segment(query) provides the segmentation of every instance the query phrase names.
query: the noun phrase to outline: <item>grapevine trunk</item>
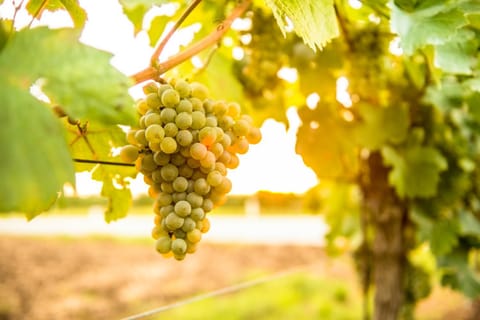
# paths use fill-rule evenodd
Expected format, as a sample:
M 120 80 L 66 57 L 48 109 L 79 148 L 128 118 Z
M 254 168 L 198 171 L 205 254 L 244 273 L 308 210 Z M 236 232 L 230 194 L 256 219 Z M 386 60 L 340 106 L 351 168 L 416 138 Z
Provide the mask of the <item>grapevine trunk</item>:
M 373 284 L 375 288 L 374 307 L 374 320 L 394 320 L 398 319 L 403 302 L 403 289 L 404 267 L 406 263 L 406 254 L 405 241 L 403 232 L 407 214 L 406 204 L 397 196 L 395 192 L 388 184 L 388 169 L 383 165 L 381 155 L 377 153 L 372 153 L 367 160 L 367 173 L 362 184 L 365 205 L 369 215 L 374 232 L 373 242 L 371 247 L 372 253 Z

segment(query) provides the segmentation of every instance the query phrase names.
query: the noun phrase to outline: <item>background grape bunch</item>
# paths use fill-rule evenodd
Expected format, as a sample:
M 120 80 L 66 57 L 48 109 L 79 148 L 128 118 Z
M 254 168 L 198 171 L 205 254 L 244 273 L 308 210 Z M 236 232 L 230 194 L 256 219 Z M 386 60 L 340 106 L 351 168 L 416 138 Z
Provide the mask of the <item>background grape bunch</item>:
M 156 250 L 165 256 L 172 256 L 178 260 L 183 260 L 187 253 L 194 253 L 203 234 L 209 230 L 210 224 L 206 214 L 225 202 L 227 193 L 231 190 L 232 184 L 227 175 L 227 170 L 236 168 L 239 164 L 238 154 L 244 154 L 249 150 L 249 145 L 258 143 L 261 139 L 260 130 L 254 126 L 250 116 L 241 114 L 240 104 L 208 99 L 208 89 L 198 82 L 189 83 L 181 79 L 173 79 L 163 84 L 152 82 L 144 87 L 145 97 L 137 102 L 136 106 L 139 116 L 138 128 L 132 128 L 127 133 L 128 145 L 121 147 L 120 154 L 123 161 L 135 163 L 137 170 L 143 174 L 145 182 L 149 185 L 149 195 L 154 199 L 155 225 L 152 231 L 152 236 L 156 241 Z

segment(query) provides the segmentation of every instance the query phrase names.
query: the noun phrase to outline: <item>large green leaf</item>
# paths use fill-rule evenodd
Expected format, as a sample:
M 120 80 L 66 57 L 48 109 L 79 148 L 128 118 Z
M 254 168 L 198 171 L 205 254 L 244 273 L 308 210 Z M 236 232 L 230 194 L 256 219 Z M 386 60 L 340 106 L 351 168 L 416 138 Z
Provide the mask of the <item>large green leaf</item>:
M 463 11 L 450 3 L 446 4 L 444 0 L 437 0 L 433 1 L 426 1 L 414 11 L 407 12 L 400 9 L 392 3 L 391 26 L 393 31 L 400 35 L 402 48 L 406 54 L 411 55 L 416 49 L 424 47 L 428 45 L 439 45 L 444 44 L 452 39 L 457 33 L 458 29 L 466 25 L 468 21 Z
M 271 8 L 278 23 L 283 33 L 286 33 L 290 22 L 293 26 L 295 32 L 313 49 L 322 48 L 331 40 L 339 35 L 338 27 L 335 12 L 333 5 L 333 0 L 265 0 L 266 4 Z
M 477 298 L 480 294 L 480 280 L 470 266 L 468 261 L 469 259 L 469 251 L 465 248 L 459 248 L 453 251 L 449 254 L 438 258 L 438 265 L 442 273 L 442 280 L 441 278 L 442 285 L 449 286 L 454 289 L 462 291 L 465 295 L 471 298 Z
M 437 192 L 437 187 L 440 180 L 440 173 L 447 169 L 448 165 L 446 160 L 442 154 L 436 149 L 432 147 L 414 146 L 410 146 L 403 150 L 398 150 L 387 146 L 382 149 L 382 156 L 386 165 L 392 166 L 389 176 L 389 182 L 395 189 L 400 198 L 411 197 L 429 197 L 434 196 Z
M 55 201 L 65 182 L 74 182 L 74 169 L 61 125 L 49 108 L 31 95 L 22 83 L 17 83 L 18 79 L 2 76 L 0 80 L 0 120 L 2 124 L 0 128 L 0 144 L 2 151 L 0 158 L 0 212 L 8 212 L 13 211 L 26 213 L 29 220 L 41 212 L 47 210 Z
M 472 69 L 477 60 L 476 54 L 478 46 L 478 42 L 475 38 L 474 33 L 466 31 L 461 33 L 453 40 L 444 44 L 438 45 L 435 48 L 435 55 L 434 60 L 435 66 L 440 68 L 444 71 L 457 74 L 462 74 L 467 75 L 472 74 Z
M 35 83 L 39 84 L 53 104 L 61 105 L 64 111 L 69 115 L 77 119 L 97 121 L 107 124 L 125 124 L 129 125 L 135 123 L 135 112 L 132 99 L 128 93 L 128 88 L 133 84 L 131 79 L 122 74 L 109 63 L 111 55 L 107 53 L 82 44 L 78 42 L 78 33 L 71 29 L 61 29 L 53 30 L 46 28 L 37 28 L 20 31 L 9 41 L 0 55 L 0 76 L 9 78 L 10 82 L 20 85 L 27 92 L 30 86 Z

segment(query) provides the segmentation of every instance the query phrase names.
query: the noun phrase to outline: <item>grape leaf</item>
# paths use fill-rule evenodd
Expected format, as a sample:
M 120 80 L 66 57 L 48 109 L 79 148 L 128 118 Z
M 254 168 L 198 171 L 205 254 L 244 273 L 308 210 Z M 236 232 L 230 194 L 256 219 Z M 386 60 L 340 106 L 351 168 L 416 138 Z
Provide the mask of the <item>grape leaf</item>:
M 74 182 L 74 169 L 61 125 L 46 105 L 36 99 L 29 93 L 28 88 L 23 88 L 16 78 L 0 72 L 0 106 L 0 120 L 3 121 L 0 127 L 0 144 L 2 151 L 0 159 L 0 212 L 24 212 L 29 219 L 46 210 L 54 203 L 65 182 Z
M 105 212 L 105 221 L 108 223 L 117 220 L 126 216 L 131 205 L 132 201 L 132 197 L 131 190 L 124 185 L 120 187 L 115 187 L 112 180 L 107 179 L 103 179 L 103 186 L 101 191 L 101 195 L 108 198 L 108 206 Z
M 356 129 L 355 136 L 361 146 L 374 150 L 381 148 L 386 142 L 399 143 L 404 141 L 407 135 L 409 124 L 409 113 L 407 105 L 397 105 L 386 107 L 378 107 L 367 104 L 361 104 L 358 109 L 362 122 L 357 124 Z
M 163 34 L 165 27 L 169 21 L 170 21 L 171 17 L 160 15 L 152 19 L 150 26 L 147 33 L 149 37 L 150 43 L 151 46 L 154 47 L 162 34 Z
M 421 242 L 428 241 L 433 254 L 438 255 L 444 255 L 449 253 L 458 243 L 458 235 L 460 228 L 457 219 L 449 219 L 434 217 L 431 216 L 431 212 L 425 212 L 417 207 L 412 211 L 411 217 L 414 223 L 418 226 L 417 231 L 418 240 Z M 431 210 L 433 208 L 427 208 Z
M 30 0 L 26 6 L 27 11 L 33 16 L 40 18 L 44 10 L 55 11 L 61 9 L 66 9 L 72 19 L 73 23 L 76 28 L 81 28 L 84 26 L 87 16 L 85 11 L 78 3 L 78 1 L 72 0 Z
M 313 110 L 303 106 L 298 111 L 302 123 L 297 132 L 296 146 L 295 150 L 297 154 L 301 155 L 305 164 L 314 170 L 319 178 L 349 178 L 353 176 L 358 169 L 357 148 L 355 141 L 351 138 L 353 133 L 353 129 L 350 124 L 341 118 L 335 111 L 336 105 L 321 103 Z
M 78 42 L 78 32 L 72 29 L 61 29 L 53 30 L 46 28 L 35 28 L 20 31 L 9 41 L 0 55 L 0 69 L 3 76 L 13 76 L 20 85 L 26 90 L 34 83 L 39 84 L 44 92 L 50 99 L 53 104 L 61 105 L 63 110 L 69 115 L 77 119 L 96 121 L 108 124 L 123 124 L 130 125 L 135 123 L 135 111 L 132 98 L 128 95 L 128 88 L 133 84 L 131 79 L 122 74 L 108 63 L 112 55 L 82 44 Z M 16 60 L 23 63 L 11 63 Z
M 438 265 L 442 273 L 441 283 L 445 286 L 449 286 L 454 289 L 460 290 L 467 296 L 473 299 L 478 297 L 480 293 L 480 282 L 478 277 L 469 265 L 469 251 L 465 248 L 457 248 L 457 249 L 444 256 L 438 257 Z
M 142 30 L 142 25 L 144 16 L 149 9 L 154 5 L 159 5 L 171 2 L 167 0 L 121 0 L 119 1 L 122 6 L 123 10 L 125 14 L 134 26 L 134 30 L 135 34 Z
M 321 49 L 331 40 L 339 35 L 337 21 L 333 4 L 333 0 L 265 0 L 266 4 L 271 8 L 278 24 L 285 35 L 291 22 L 294 30 L 304 41 L 304 42 L 314 50 L 317 48 Z
M 460 234 L 465 235 L 480 236 L 480 221 L 469 211 L 461 211 L 459 215 Z
M 391 25 L 392 30 L 400 35 L 402 48 L 406 54 L 411 55 L 417 49 L 429 45 L 439 45 L 444 44 L 457 35 L 457 30 L 466 25 L 468 21 L 465 16 L 464 12 L 454 6 L 448 6 L 442 1 L 426 1 L 414 11 L 406 12 L 392 4 Z
M 478 41 L 475 40 L 475 35 L 471 32 L 462 32 L 462 35 L 459 34 L 455 39 L 444 44 L 435 46 L 435 51 L 434 62 L 435 66 L 440 68 L 444 71 L 457 74 L 462 74 L 467 75 L 472 74 L 472 68 L 476 62 L 476 54 L 478 46 Z
M 385 164 L 393 167 L 389 173 L 389 182 L 395 189 L 400 198 L 411 197 L 430 197 L 436 194 L 441 172 L 447 169 L 448 165 L 446 160 L 438 150 L 432 147 L 412 146 L 402 150 L 397 150 L 391 147 L 387 146 L 382 148 L 382 154 Z

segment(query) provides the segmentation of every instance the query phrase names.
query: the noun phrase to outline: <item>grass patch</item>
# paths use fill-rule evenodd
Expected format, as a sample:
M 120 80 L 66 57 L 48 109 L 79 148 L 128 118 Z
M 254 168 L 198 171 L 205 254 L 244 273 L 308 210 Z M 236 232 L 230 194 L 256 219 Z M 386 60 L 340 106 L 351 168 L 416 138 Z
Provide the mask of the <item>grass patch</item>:
M 163 312 L 149 319 L 215 320 L 276 320 L 289 319 L 355 320 L 359 319 L 361 314 L 361 298 L 348 283 L 342 280 L 329 279 L 320 277 L 309 273 L 301 273 L 283 277 L 236 292 L 195 302 L 181 307 Z

